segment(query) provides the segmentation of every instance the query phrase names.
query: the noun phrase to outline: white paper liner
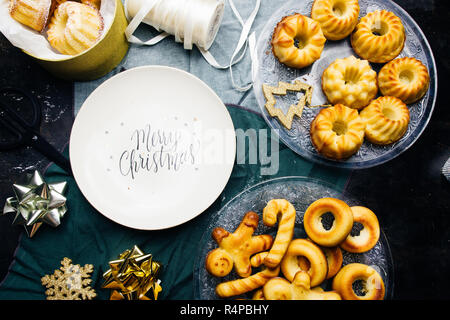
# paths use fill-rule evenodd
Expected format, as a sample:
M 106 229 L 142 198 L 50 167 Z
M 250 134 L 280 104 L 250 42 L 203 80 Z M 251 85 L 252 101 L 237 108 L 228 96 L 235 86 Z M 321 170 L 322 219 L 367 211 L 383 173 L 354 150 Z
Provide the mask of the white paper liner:
M 58 51 L 52 48 L 46 37 L 46 31 L 40 33 L 22 24 L 11 17 L 9 13 L 9 6 L 10 0 L 0 0 L 0 32 L 15 46 L 38 58 L 45 60 L 63 60 L 74 56 L 58 53 Z M 116 0 L 101 0 L 100 14 L 102 15 L 104 22 L 104 28 L 100 39 L 102 39 L 111 26 L 114 19 L 116 4 Z

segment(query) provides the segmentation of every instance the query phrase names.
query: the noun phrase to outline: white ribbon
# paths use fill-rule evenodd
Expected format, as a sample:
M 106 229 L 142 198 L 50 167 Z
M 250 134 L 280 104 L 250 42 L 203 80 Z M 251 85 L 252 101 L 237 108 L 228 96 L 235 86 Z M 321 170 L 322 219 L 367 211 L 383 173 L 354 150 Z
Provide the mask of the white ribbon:
M 223 4 L 222 0 L 215 1 L 209 0 L 145 0 L 144 3 L 131 20 L 130 19 L 128 8 L 128 0 L 125 0 L 125 11 L 129 24 L 125 31 L 125 34 L 129 42 L 141 45 L 155 45 L 169 35 L 173 34 L 177 42 L 183 42 L 184 48 L 190 50 L 195 44 L 206 61 L 215 68 L 220 69 L 229 69 L 233 88 L 244 93 L 252 87 L 252 82 L 244 86 L 240 86 L 235 83 L 233 76 L 233 66 L 242 60 L 250 42 L 250 51 L 252 63 L 252 81 L 256 73 L 255 65 L 256 61 L 255 38 L 254 32 L 249 36 L 250 31 L 260 7 L 261 0 L 256 0 L 255 6 L 249 17 L 244 21 L 235 6 L 233 0 L 228 0 L 231 8 L 235 16 L 241 25 L 242 29 L 237 45 L 227 65 L 221 65 L 208 50 L 214 39 L 222 19 L 223 7 L 219 8 L 222 12 L 213 11 L 208 7 L 210 15 L 205 14 L 201 14 L 206 5 L 216 4 Z M 162 33 L 146 41 L 142 41 L 133 34 L 137 28 L 153 9 L 152 15 L 153 19 L 151 25 Z M 203 39 L 194 39 L 194 32 L 199 30 L 199 25 L 205 32 L 205 28 L 213 28 L 213 30 L 207 30 L 203 35 Z M 213 18 L 216 25 L 210 25 Z M 210 16 L 214 13 L 215 17 Z

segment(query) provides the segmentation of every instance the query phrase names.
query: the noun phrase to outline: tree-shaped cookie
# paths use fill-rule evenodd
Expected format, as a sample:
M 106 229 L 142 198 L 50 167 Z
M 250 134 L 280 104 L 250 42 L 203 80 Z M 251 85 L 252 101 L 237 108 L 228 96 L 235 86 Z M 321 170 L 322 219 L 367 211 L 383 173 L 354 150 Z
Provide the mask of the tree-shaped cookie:
M 306 104 L 311 105 L 312 92 L 313 88 L 309 85 L 301 82 L 295 79 L 294 83 L 279 82 L 277 87 L 273 87 L 263 83 L 262 87 L 263 93 L 266 100 L 265 106 L 268 112 L 271 117 L 277 117 L 282 124 L 289 130 L 291 129 L 293 118 L 296 114 L 299 118 L 302 115 L 303 109 Z M 298 92 L 303 91 L 304 95 L 300 98 L 297 104 L 292 104 L 286 114 L 280 109 L 275 107 L 276 101 L 274 95 L 286 95 L 288 91 L 296 91 Z
M 208 272 L 215 276 L 222 277 L 227 275 L 232 271 L 233 267 L 238 275 L 242 277 L 247 277 L 251 275 L 251 271 L 250 256 L 256 253 L 267 250 L 271 247 L 273 240 L 272 236 L 268 235 L 262 235 L 252 236 L 258 225 L 259 215 L 251 211 L 246 213 L 242 221 L 234 233 L 230 233 L 221 227 L 215 228 L 212 233 L 212 237 L 217 243 L 219 247 L 209 252 L 206 258 L 205 266 Z
M 325 292 L 320 287 L 310 288 L 310 277 L 306 271 L 298 271 L 295 276 L 292 283 L 283 278 L 276 277 L 269 280 L 263 287 L 263 295 L 266 300 L 342 300 L 339 294 L 333 291 Z

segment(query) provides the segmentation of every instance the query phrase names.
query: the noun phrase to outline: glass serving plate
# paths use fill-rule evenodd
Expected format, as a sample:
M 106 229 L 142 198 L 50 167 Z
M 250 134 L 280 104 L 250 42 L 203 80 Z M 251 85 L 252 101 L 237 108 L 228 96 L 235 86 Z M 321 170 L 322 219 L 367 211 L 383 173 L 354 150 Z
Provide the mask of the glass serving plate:
M 333 197 L 341 199 L 351 206 L 358 205 L 365 205 L 350 196 L 335 189 L 332 185 L 320 180 L 303 177 L 283 177 L 262 182 L 244 191 L 236 196 L 211 217 L 209 224 L 202 237 L 194 268 L 194 298 L 203 300 L 220 299 L 215 293 L 216 286 L 221 282 L 240 278 L 234 271 L 224 278 L 220 278 L 210 275 L 205 268 L 205 259 L 209 251 L 218 247 L 211 236 L 212 230 L 217 227 L 222 227 L 230 232 L 234 232 L 246 212 L 253 211 L 259 214 L 260 218 L 259 225 L 254 234 L 269 234 L 275 237 L 278 226 L 270 227 L 265 226 L 262 221 L 262 211 L 269 200 L 276 198 L 284 198 L 292 203 L 297 211 L 294 238 L 306 238 L 307 236 L 303 228 L 303 215 L 308 206 L 317 199 L 325 197 Z M 382 277 L 385 284 L 386 292 L 385 299 L 391 299 L 393 294 L 393 261 L 386 236 L 381 232 L 380 238 L 374 248 L 367 252 L 359 254 L 351 253 L 342 250 L 344 258 L 343 264 L 357 262 L 369 265 L 376 269 Z M 331 280 L 327 280 L 321 285 L 324 289 L 331 290 Z M 253 292 L 235 297 L 231 299 L 243 298 L 247 299 L 251 298 Z
M 360 18 L 373 11 L 383 9 L 393 12 L 402 20 L 406 34 L 406 40 L 404 48 L 398 57 L 414 57 L 420 60 L 427 66 L 431 79 L 429 89 L 425 96 L 416 103 L 408 105 L 410 112 L 410 121 L 407 132 L 398 142 L 385 146 L 379 146 L 366 141 L 356 154 L 345 160 L 331 160 L 317 153 L 311 142 L 309 132 L 310 124 L 321 108 L 304 108 L 302 118 L 294 117 L 291 130 L 287 130 L 277 119 L 270 117 L 265 107 L 265 100 L 262 90 L 262 84 L 276 86 L 278 81 L 291 82 L 295 80 L 300 80 L 313 86 L 312 106 L 326 104 L 326 98 L 321 89 L 321 77 L 324 70 L 337 58 L 344 58 L 351 55 L 358 56 L 353 52 L 350 42 L 350 37 L 339 41 L 327 41 L 320 59 L 314 62 L 311 66 L 301 69 L 290 68 L 281 63 L 273 56 L 270 40 L 276 24 L 284 17 L 298 12 L 309 17 L 313 1 L 309 0 L 301 1 L 295 0 L 287 3 L 271 16 L 263 29 L 257 43 L 257 71 L 254 81 L 254 89 L 257 101 L 265 120 L 270 127 L 278 130 L 279 138 L 292 150 L 308 160 L 327 165 L 351 169 L 360 169 L 376 166 L 393 159 L 409 148 L 419 137 L 430 120 L 435 103 L 437 91 L 437 78 L 435 61 L 430 47 L 422 31 L 406 11 L 393 2 L 384 0 L 359 0 L 360 8 Z M 284 97 L 278 96 L 276 106 L 286 112 L 291 104 L 295 103 L 299 95 L 292 94 Z M 374 70 L 378 72 L 384 64 L 371 64 Z

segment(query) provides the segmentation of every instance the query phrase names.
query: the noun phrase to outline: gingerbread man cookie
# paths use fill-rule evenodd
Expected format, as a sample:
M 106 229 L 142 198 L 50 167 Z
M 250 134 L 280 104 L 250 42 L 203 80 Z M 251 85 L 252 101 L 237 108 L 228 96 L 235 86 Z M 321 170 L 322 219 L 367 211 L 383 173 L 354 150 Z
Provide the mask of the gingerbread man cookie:
M 212 236 L 219 246 L 219 248 L 210 251 L 206 257 L 205 266 L 208 272 L 215 276 L 223 277 L 229 274 L 233 268 L 233 266 L 238 275 L 242 277 L 246 277 L 250 276 L 252 271 L 250 261 L 250 257 L 256 253 L 267 250 L 271 247 L 273 240 L 272 236 L 268 235 L 264 235 L 252 236 L 258 225 L 259 217 L 255 212 L 250 211 L 246 213 L 242 221 L 233 234 L 220 227 L 216 228 L 212 231 Z

